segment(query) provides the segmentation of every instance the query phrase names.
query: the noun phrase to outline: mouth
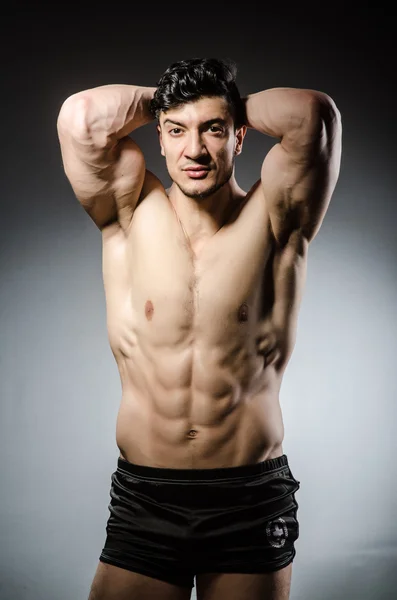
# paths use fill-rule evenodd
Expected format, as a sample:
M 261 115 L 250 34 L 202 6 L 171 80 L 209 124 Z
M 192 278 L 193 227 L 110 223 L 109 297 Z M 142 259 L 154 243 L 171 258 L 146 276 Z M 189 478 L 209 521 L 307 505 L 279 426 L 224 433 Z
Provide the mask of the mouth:
M 190 178 L 197 179 L 201 179 L 206 177 L 208 172 L 210 171 L 210 169 L 203 167 L 199 166 L 201 167 L 189 167 L 183 170 L 185 171 Z

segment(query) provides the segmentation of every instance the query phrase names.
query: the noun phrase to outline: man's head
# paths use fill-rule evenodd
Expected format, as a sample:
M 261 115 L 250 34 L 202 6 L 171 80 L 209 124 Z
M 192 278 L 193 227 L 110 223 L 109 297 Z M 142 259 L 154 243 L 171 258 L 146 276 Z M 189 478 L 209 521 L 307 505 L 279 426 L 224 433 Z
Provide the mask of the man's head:
M 158 120 L 158 129 L 162 156 L 166 158 L 167 167 L 171 178 L 186 196 L 198 199 L 208 197 L 228 182 L 234 171 L 235 156 L 240 154 L 246 130 L 245 121 L 245 109 L 235 82 L 236 70 L 235 66 L 216 59 L 192 59 L 172 64 L 160 78 L 151 106 L 151 111 Z M 189 167 L 203 167 L 203 172 L 189 171 Z

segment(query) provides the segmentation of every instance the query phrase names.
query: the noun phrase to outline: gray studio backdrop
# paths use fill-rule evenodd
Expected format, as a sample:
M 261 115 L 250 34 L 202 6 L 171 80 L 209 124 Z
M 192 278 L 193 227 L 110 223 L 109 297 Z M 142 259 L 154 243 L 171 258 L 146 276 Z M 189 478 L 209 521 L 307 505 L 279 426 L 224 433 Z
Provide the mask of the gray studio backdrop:
M 195 35 L 179 30 L 178 39 L 164 33 L 166 24 L 157 20 L 151 30 L 152 38 L 131 36 L 130 24 L 118 23 L 117 32 L 109 33 L 104 20 L 87 29 L 70 19 L 66 25 L 51 28 L 36 19 L 34 35 L 27 20 L 3 78 L 10 91 L 3 130 L 0 325 L 1 338 L 0 357 L 0 600 L 86 600 L 105 538 L 111 474 L 117 466 L 115 428 L 121 390 L 117 369 L 107 341 L 105 303 L 102 283 L 100 234 L 74 197 L 63 172 L 56 132 L 56 116 L 65 97 L 79 90 L 107 83 L 154 85 L 161 72 L 173 61 L 194 56 L 234 57 L 239 66 L 238 83 L 243 94 L 277 86 L 317 88 L 332 95 L 342 112 L 344 130 L 342 167 L 339 181 L 321 231 L 310 247 L 307 282 L 300 315 L 296 347 L 280 392 L 286 432 L 284 448 L 301 488 L 297 495 L 301 530 L 293 572 L 291 600 L 391 600 L 397 596 L 396 453 L 395 429 L 396 417 L 396 183 L 395 153 L 390 129 L 394 116 L 390 81 L 366 44 L 366 23 L 359 29 L 301 29 L 290 22 L 286 43 L 279 43 L 280 21 L 261 38 L 259 27 L 245 31 L 236 21 L 223 22 L 220 35 Z M 235 173 L 245 190 L 258 178 L 262 159 L 274 141 L 249 130 Z M 150 168 L 168 181 L 153 124 L 135 132 Z M 166 39 L 154 49 L 151 39 Z

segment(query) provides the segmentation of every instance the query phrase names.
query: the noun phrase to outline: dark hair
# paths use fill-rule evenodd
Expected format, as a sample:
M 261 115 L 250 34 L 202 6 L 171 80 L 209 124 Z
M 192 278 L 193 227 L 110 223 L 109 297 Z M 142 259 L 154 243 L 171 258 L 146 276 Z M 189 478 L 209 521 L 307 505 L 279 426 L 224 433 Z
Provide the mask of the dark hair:
M 158 119 L 161 111 L 165 111 L 196 100 L 204 96 L 215 97 L 219 96 L 224 98 L 228 103 L 234 119 L 235 127 L 239 127 L 245 123 L 245 107 L 235 82 L 237 71 L 236 64 L 230 60 L 226 61 L 213 58 L 194 58 L 173 63 L 165 71 L 158 82 L 156 91 L 150 105 L 150 109 L 153 115 Z

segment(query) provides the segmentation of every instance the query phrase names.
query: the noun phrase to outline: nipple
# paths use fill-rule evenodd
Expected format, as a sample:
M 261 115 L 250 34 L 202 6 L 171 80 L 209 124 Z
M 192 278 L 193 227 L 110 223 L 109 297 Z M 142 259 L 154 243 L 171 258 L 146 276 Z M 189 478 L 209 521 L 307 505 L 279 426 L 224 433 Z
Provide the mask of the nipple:
M 154 311 L 153 303 L 149 300 L 148 300 L 145 305 L 145 314 L 148 321 L 151 321 Z
M 248 320 L 248 305 L 245 303 L 243 303 L 240 307 L 238 313 L 238 319 L 240 322 L 244 322 Z

